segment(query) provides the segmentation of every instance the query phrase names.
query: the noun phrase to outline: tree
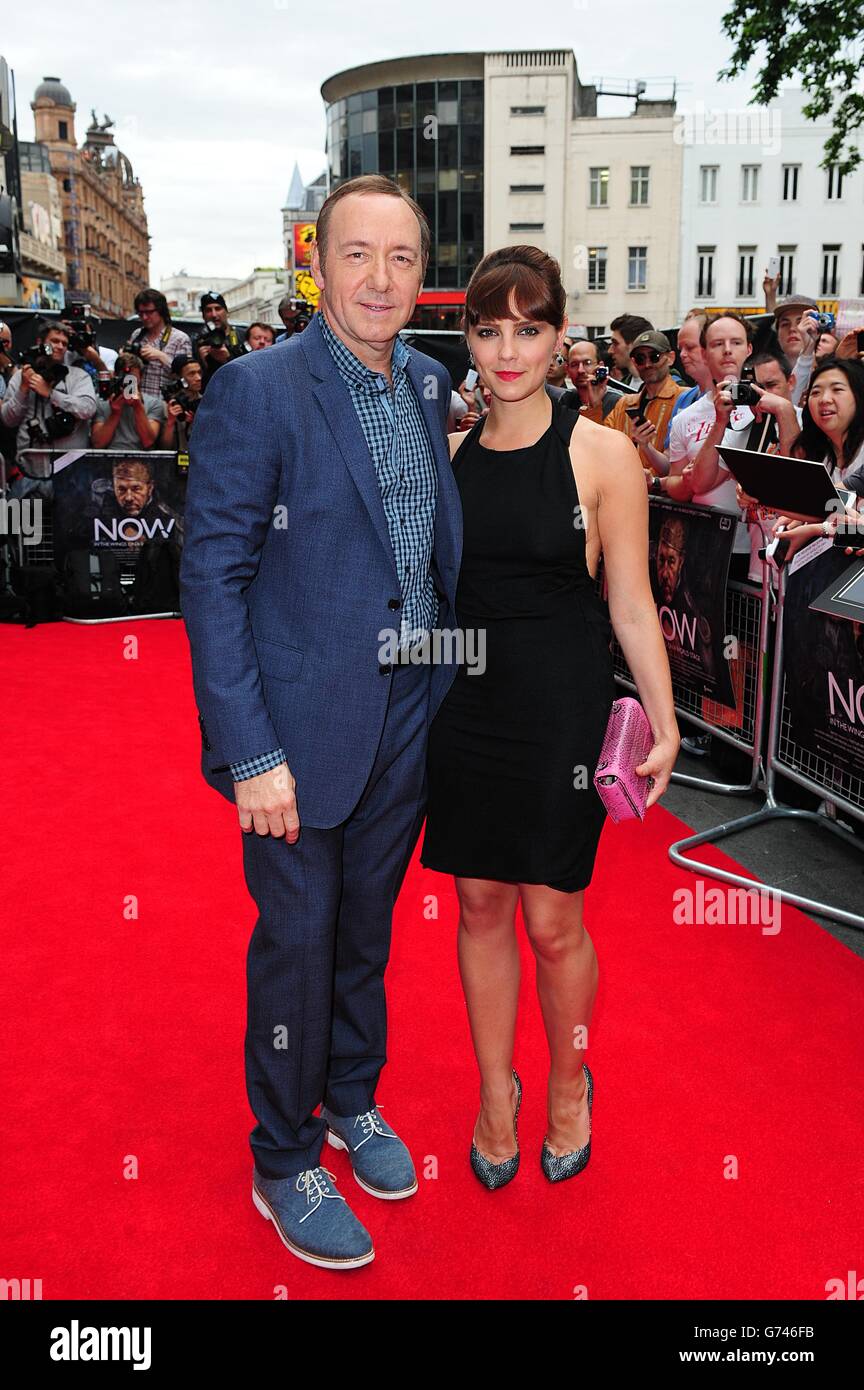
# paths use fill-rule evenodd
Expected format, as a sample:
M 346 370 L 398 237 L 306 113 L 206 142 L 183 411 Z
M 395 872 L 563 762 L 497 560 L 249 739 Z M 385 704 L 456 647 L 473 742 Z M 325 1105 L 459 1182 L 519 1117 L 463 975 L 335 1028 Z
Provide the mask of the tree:
M 860 0 L 787 0 L 782 6 L 775 0 L 736 0 L 721 21 L 723 32 L 736 44 L 730 63 L 719 73 L 720 80 L 730 80 L 744 73 L 763 44 L 765 49 L 758 55 L 762 65 L 755 81 L 752 102 L 765 106 L 775 98 L 783 82 L 797 77 L 809 99 L 801 110 L 808 120 L 831 114 L 834 129 L 825 144 L 822 168 L 835 163 L 844 174 L 852 171 L 862 160 L 856 133 L 864 121 L 864 92 L 862 88 L 862 46 L 864 42 L 864 8 Z

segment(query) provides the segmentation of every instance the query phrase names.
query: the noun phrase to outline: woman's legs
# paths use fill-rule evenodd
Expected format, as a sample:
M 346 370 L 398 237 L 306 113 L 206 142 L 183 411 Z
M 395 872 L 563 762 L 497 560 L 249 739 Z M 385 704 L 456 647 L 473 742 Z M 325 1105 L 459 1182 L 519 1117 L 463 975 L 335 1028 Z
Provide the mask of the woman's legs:
M 516 1087 L 511 1074 L 520 977 L 519 951 L 515 931 L 515 910 L 519 892 L 517 885 L 488 880 L 456 877 L 455 882 L 460 905 L 457 947 L 459 966 L 474 1048 L 480 1074 L 480 1115 L 477 1122 L 474 1141 L 481 1154 L 496 1164 L 514 1155 L 513 1119 L 516 1106 Z
M 553 1153 L 568 1153 L 588 1143 L 589 1129 L 586 1082 L 582 1066 L 590 1019 L 597 987 L 598 967 L 593 944 L 582 922 L 584 890 L 567 894 L 543 885 L 521 884 L 520 889 L 527 934 L 535 956 L 537 986 L 550 1052 L 547 1142 Z

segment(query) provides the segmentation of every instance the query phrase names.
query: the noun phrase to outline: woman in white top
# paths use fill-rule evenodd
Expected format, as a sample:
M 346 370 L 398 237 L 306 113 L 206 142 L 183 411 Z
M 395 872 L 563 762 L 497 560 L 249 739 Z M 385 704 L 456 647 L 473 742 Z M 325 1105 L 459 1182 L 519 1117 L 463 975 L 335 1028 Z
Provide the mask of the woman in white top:
M 848 488 L 859 479 L 864 493 L 864 364 L 856 360 L 830 357 L 818 364 L 809 383 L 801 431 L 793 446 L 794 456 L 825 462 L 836 485 Z M 782 529 L 789 534 L 790 545 L 786 556 L 787 562 L 796 551 L 817 537 L 834 534 L 840 517 L 835 513 L 824 521 L 812 522 L 781 516 L 773 528 L 775 534 Z M 864 510 L 864 494 L 855 496 L 848 509 L 852 516 Z M 864 546 L 854 554 L 864 554 Z

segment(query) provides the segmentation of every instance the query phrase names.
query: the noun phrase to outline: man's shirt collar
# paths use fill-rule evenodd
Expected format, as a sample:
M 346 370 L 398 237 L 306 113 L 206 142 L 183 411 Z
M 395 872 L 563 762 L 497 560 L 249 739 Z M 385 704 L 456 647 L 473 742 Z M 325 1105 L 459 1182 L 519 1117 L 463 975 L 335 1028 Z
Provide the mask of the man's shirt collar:
M 322 335 L 343 377 L 362 389 L 375 392 L 387 389 L 387 380 L 383 373 L 373 371 L 356 356 L 335 332 L 327 320 L 323 310 L 318 310 Z M 394 389 L 405 373 L 405 369 L 411 354 L 402 339 L 397 336 L 393 346 L 391 361 Z

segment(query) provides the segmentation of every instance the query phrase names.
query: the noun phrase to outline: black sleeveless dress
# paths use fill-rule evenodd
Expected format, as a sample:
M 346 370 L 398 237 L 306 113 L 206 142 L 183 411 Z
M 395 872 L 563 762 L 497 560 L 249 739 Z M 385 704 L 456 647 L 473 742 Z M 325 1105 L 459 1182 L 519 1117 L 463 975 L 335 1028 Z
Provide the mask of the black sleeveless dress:
M 460 630 L 474 630 L 455 678 L 429 729 L 427 820 L 420 861 L 425 867 L 463 877 L 543 884 L 569 893 L 589 885 L 606 812 L 592 782 L 615 693 L 609 617 L 586 566 L 585 536 L 568 446 L 579 411 L 553 402 L 551 425 L 533 446 L 504 451 L 485 449 L 480 442 L 485 416 L 467 434 L 452 460 L 464 515 L 463 561 L 457 588 L 456 612 Z

